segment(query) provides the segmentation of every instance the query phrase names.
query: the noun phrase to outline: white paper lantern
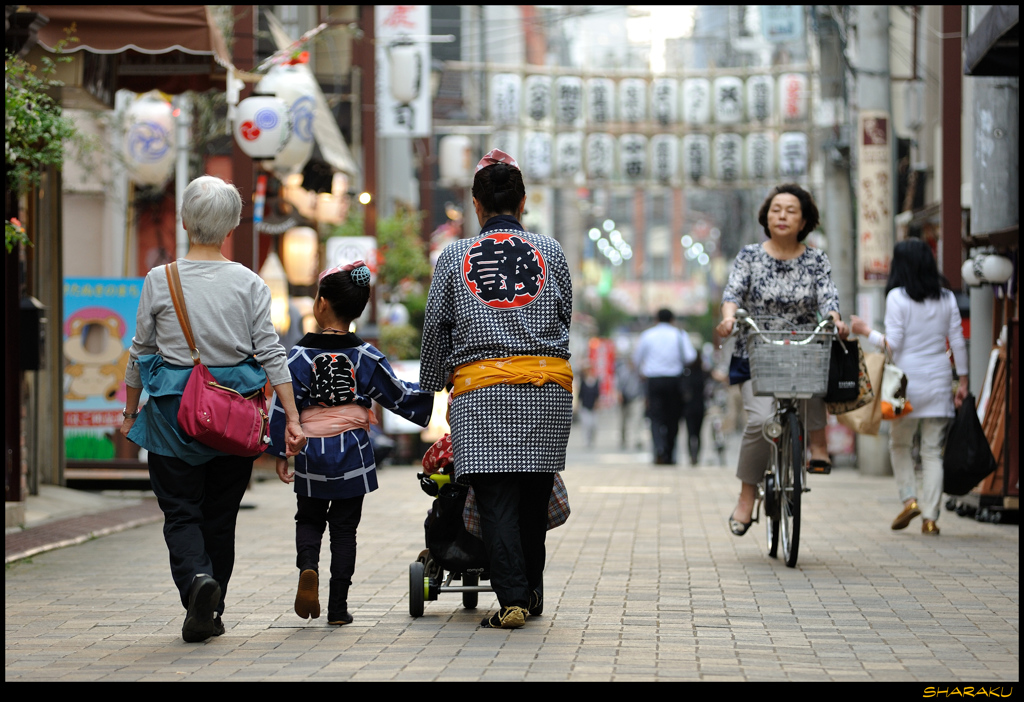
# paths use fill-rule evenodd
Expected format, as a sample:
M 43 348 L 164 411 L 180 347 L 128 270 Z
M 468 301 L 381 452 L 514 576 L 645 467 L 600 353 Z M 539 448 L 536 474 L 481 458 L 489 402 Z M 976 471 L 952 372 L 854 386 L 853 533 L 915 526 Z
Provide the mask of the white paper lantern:
M 173 106 L 155 93 L 149 93 L 135 100 L 126 110 L 126 129 L 124 141 L 124 154 L 131 177 L 135 182 L 145 185 L 162 185 L 170 175 L 176 158 Z
M 579 132 L 567 132 L 556 135 L 555 148 L 556 154 L 555 163 L 559 177 L 571 177 L 582 172 L 583 162 L 583 134 Z
M 614 163 L 615 140 L 610 134 L 602 133 L 595 133 L 588 136 L 586 140 L 586 150 L 587 176 L 592 179 L 599 180 L 612 178 Z
M 802 121 L 806 120 L 808 108 L 808 97 L 807 79 L 805 75 L 796 73 L 788 73 L 779 77 L 779 102 L 782 119 L 787 122 Z
M 490 151 L 491 148 L 496 148 L 514 157 L 521 153 L 520 140 L 519 132 L 515 130 L 498 130 L 493 133 L 491 142 L 484 150 L 485 153 Z M 475 166 L 477 161 L 473 161 L 470 166 Z
M 965 281 L 972 286 L 978 286 L 984 284 L 993 284 L 1000 285 L 1006 283 L 1013 274 L 1013 263 L 1008 257 L 992 254 L 983 254 L 972 257 L 964 263 L 961 272 Z
M 575 124 L 582 119 L 583 109 L 583 81 L 580 77 L 562 76 L 555 81 L 555 107 L 557 121 L 561 124 Z
M 631 78 L 620 81 L 619 86 L 619 95 L 620 119 L 628 123 L 638 123 L 646 120 L 646 83 L 643 79 Z
M 495 74 L 490 80 L 490 111 L 493 122 L 498 125 L 509 125 L 518 124 L 520 115 L 520 108 L 522 88 L 522 80 L 520 76 L 515 74 Z
M 315 230 L 309 227 L 293 227 L 284 233 L 282 241 L 282 261 L 288 281 L 293 285 L 302 286 L 312 285 L 316 281 L 319 243 L 319 238 Z
M 745 150 L 746 173 L 748 178 L 754 180 L 766 180 L 774 175 L 774 163 L 771 138 L 768 133 L 756 132 L 748 135 L 746 139 Z
M 710 152 L 711 146 L 710 139 L 707 135 L 691 134 L 683 137 L 682 145 L 683 169 L 685 177 L 693 181 L 697 181 L 709 175 L 710 167 Z
M 272 67 L 266 77 L 255 86 L 255 93 L 262 95 L 271 95 L 282 99 L 289 108 L 289 117 L 291 124 L 291 134 L 285 145 L 269 165 L 274 172 L 285 174 L 299 172 L 308 161 L 313 152 L 314 144 L 313 126 L 316 110 L 316 95 L 319 88 L 310 72 L 304 66 L 290 65 L 280 65 Z
M 720 77 L 715 80 L 713 85 L 715 122 L 721 124 L 734 124 L 742 121 L 743 115 L 742 97 L 743 93 L 743 83 L 738 77 Z
M 741 176 L 742 166 L 743 140 L 740 135 L 728 133 L 716 135 L 713 142 L 715 178 L 721 181 L 726 182 L 738 180 Z
M 614 80 L 603 78 L 594 78 L 586 80 L 586 96 L 587 118 L 590 123 L 601 124 L 613 122 L 615 112 L 615 89 Z
M 543 132 L 528 132 L 524 144 L 525 174 L 532 179 L 543 180 L 550 178 L 552 171 L 552 139 L 550 134 Z
M 448 135 L 439 140 L 439 171 L 440 179 L 445 182 L 465 182 L 472 179 L 474 165 L 471 150 L 472 146 L 471 139 L 464 135 Z
M 651 173 L 653 178 L 660 182 L 667 182 L 675 179 L 678 173 L 679 163 L 679 139 L 675 135 L 661 134 L 651 138 Z
M 691 78 L 683 81 L 682 88 L 682 109 L 683 121 L 688 124 L 696 124 L 700 125 L 709 123 L 711 115 L 711 85 L 709 80 L 702 78 Z
M 748 121 L 766 123 L 771 119 L 774 107 L 774 81 L 768 76 L 751 76 L 746 83 L 746 104 Z
M 389 74 L 390 83 L 388 87 L 392 96 L 399 104 L 407 105 L 416 100 L 422 88 L 421 83 L 423 56 L 421 50 L 417 45 L 409 43 L 390 46 L 387 53 L 390 59 Z
M 548 76 L 538 75 L 527 76 L 524 86 L 526 105 L 526 114 L 532 121 L 542 121 L 550 118 L 551 108 L 552 79 Z
M 619 147 L 622 176 L 628 180 L 636 180 L 644 177 L 646 173 L 647 157 L 647 138 L 638 134 L 624 134 L 619 140 Z
M 678 120 L 679 97 L 678 92 L 678 83 L 675 79 L 665 78 L 658 78 L 651 82 L 651 114 L 653 120 L 662 125 L 668 125 L 675 124 Z
M 799 177 L 807 174 L 808 164 L 808 148 L 807 135 L 799 132 L 787 132 L 780 135 L 779 140 L 779 175 L 786 177 Z
M 268 96 L 252 96 L 240 102 L 237 108 L 234 130 L 235 139 L 244 153 L 254 159 L 268 160 L 273 158 L 281 151 L 291 134 L 291 127 L 287 104 L 279 98 Z

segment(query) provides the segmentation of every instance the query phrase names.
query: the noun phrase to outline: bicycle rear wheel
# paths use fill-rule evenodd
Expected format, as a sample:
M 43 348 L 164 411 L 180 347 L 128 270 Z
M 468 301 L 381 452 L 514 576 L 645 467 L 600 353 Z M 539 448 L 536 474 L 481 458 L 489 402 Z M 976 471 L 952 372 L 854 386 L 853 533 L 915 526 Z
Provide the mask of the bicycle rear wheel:
M 803 449 L 800 423 L 797 415 L 787 413 L 780 445 L 779 477 L 778 488 L 779 533 L 786 565 L 791 568 L 796 566 L 799 545 L 801 514 L 801 501 L 803 489 Z

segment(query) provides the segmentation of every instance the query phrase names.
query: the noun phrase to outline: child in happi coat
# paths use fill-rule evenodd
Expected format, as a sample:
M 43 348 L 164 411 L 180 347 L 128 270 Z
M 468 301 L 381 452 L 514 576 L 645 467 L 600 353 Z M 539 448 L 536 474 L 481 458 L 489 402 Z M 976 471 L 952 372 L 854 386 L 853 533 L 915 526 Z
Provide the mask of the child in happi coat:
M 322 272 L 314 305 L 314 317 L 323 331 L 304 335 L 290 352 L 288 363 L 296 402 L 307 442 L 304 450 L 295 457 L 294 473 L 289 470 L 284 443 L 284 413 L 275 396 L 271 412 L 271 453 L 277 456 L 276 472 L 284 483 L 294 483 L 297 500 L 296 527 L 296 564 L 300 572 L 294 611 L 302 618 L 319 618 L 318 566 L 323 534 L 329 523 L 331 556 L 328 623 L 338 625 L 350 623 L 348 596 L 356 558 L 356 536 L 364 495 L 377 489 L 376 465 L 368 427 L 378 422 L 372 410 L 372 401 L 421 426 L 428 424 L 433 404 L 433 393 L 419 391 L 419 385 L 398 379 L 383 353 L 348 330 L 352 321 L 361 315 L 369 299 L 370 270 L 361 261 Z

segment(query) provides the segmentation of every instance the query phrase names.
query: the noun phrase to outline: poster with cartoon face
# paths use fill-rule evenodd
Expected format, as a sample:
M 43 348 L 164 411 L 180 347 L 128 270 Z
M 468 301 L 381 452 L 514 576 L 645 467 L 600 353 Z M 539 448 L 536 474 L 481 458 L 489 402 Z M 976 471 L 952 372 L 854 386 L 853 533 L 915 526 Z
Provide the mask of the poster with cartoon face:
M 65 278 L 64 283 L 64 321 L 63 330 L 65 455 L 70 460 L 106 460 L 120 456 L 117 446 L 126 394 L 124 375 L 130 346 L 134 335 L 136 315 L 144 278 L 111 279 L 89 278 Z

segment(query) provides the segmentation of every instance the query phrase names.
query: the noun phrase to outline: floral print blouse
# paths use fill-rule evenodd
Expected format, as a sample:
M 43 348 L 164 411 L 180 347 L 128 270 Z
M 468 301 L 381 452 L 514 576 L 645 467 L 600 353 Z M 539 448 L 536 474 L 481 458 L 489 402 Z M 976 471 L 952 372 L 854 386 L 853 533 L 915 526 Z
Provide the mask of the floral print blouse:
M 813 325 L 832 311 L 839 311 L 838 293 L 831 277 L 831 265 L 824 251 L 807 246 L 801 256 L 788 260 L 780 260 L 771 256 L 760 243 L 742 248 L 734 261 L 721 302 L 733 302 L 753 316 L 771 315 L 783 318 L 796 325 Z M 746 330 L 742 329 L 737 338 L 733 359 L 747 359 Z M 783 329 L 786 325 L 777 321 L 758 325 L 763 329 Z

